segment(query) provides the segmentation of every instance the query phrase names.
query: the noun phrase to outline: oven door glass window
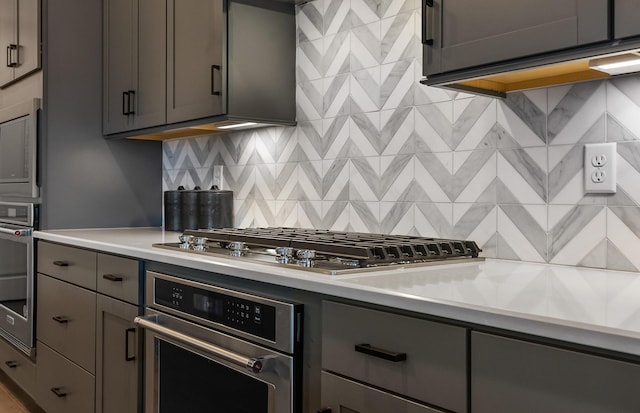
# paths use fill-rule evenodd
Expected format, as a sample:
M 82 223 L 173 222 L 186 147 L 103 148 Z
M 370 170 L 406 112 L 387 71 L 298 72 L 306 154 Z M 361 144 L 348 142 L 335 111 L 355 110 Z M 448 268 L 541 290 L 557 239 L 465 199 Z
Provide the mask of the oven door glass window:
M 20 316 L 26 318 L 27 314 L 28 280 L 29 266 L 28 261 L 30 237 L 19 237 L 8 235 L 0 235 L 0 305 L 8 308 Z
M 174 413 L 183 412 L 198 413 L 202 412 L 223 413 L 270 413 L 269 387 L 270 385 L 212 360 L 160 339 L 158 343 L 159 377 L 159 413 Z

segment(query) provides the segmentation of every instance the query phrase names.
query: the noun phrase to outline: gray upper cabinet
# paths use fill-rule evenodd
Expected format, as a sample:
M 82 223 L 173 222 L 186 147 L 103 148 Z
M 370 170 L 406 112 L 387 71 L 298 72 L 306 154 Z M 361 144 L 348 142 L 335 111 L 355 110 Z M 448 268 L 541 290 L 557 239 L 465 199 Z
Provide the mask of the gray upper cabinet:
M 105 0 L 104 45 L 104 134 L 112 138 L 144 136 L 160 139 L 178 137 L 182 133 L 196 133 L 194 127 L 209 134 L 224 122 L 228 125 L 249 122 L 264 124 L 295 124 L 295 14 L 293 5 L 274 1 L 190 0 L 138 0 L 133 2 L 122 0 Z
M 0 66 L 0 88 L 7 86 L 41 68 L 40 31 L 40 0 L 0 0 L 0 46 L 5 57 L 5 61 Z
M 423 11 L 424 75 L 426 76 L 515 59 L 608 40 L 608 3 L 602 0 L 531 0 L 507 2 L 500 0 L 487 0 L 480 2 L 469 0 L 423 0 Z
M 168 0 L 167 30 L 168 28 L 167 69 L 167 124 L 218 115 L 225 113 L 222 96 L 223 34 L 225 30 L 223 4 L 223 0 Z
M 614 13 L 615 17 L 614 32 L 615 38 L 620 39 L 640 35 L 640 26 L 638 23 L 640 20 L 640 0 L 614 0 Z
M 103 83 L 103 132 L 108 134 L 158 125 L 165 123 L 165 54 L 166 28 L 165 23 L 166 11 L 162 0 L 104 0 L 104 11 L 103 62 L 104 66 Z

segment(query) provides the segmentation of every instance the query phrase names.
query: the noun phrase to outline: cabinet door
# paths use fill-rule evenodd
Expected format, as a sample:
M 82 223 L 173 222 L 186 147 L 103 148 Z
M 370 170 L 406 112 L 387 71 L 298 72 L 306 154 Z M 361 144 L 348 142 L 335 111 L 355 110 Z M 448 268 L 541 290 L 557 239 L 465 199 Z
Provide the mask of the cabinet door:
M 608 2 L 600 0 L 528 0 L 508 2 L 500 0 L 486 0 L 482 2 L 471 0 L 434 0 L 431 8 L 423 0 L 423 34 L 424 40 L 431 38 L 434 44 L 425 46 L 424 55 L 424 75 L 441 73 L 554 51 L 606 40 L 608 39 Z
M 614 20 L 614 34 L 616 39 L 640 35 L 640 26 L 638 23 L 640 20 L 640 0 L 614 0 L 614 11 L 615 15 Z
M 15 69 L 15 77 L 16 79 L 27 75 L 40 68 L 40 7 L 40 0 L 20 0 L 18 3 L 18 28 L 17 33 L 18 55 L 18 65 Z
M 138 315 L 138 307 L 98 294 L 97 303 L 97 335 L 96 386 L 96 413 L 134 413 L 140 411 L 139 385 L 138 378 L 141 357 L 139 349 L 140 345 L 138 332 L 132 320 Z
M 126 130 L 130 127 L 129 102 L 129 92 L 134 89 L 133 75 L 135 55 L 135 38 L 134 34 L 137 29 L 137 1 L 123 0 L 104 0 L 103 43 L 103 129 L 105 134 L 120 132 Z
M 225 30 L 223 0 L 168 0 L 168 21 L 167 91 L 167 123 L 171 123 L 217 115 L 224 113 L 225 79 L 225 70 L 223 58 L 223 34 Z
M 471 342 L 471 410 L 476 413 L 514 412 L 523 413 L 560 413 L 573 412 L 590 413 L 613 412 L 637 412 L 640 404 L 640 395 L 637 390 L 640 379 L 640 366 L 638 365 L 538 344 L 486 334 L 473 332 Z
M 0 66 L 0 87 L 12 81 L 15 76 L 12 64 L 15 60 L 17 41 L 16 35 L 17 31 L 17 0 L 0 0 L 0 52 L 3 56 Z
M 165 123 L 165 75 L 166 55 L 165 2 L 161 0 L 105 0 L 104 5 L 104 18 L 103 49 L 104 56 L 103 93 L 104 97 L 103 132 L 108 134 L 158 125 Z

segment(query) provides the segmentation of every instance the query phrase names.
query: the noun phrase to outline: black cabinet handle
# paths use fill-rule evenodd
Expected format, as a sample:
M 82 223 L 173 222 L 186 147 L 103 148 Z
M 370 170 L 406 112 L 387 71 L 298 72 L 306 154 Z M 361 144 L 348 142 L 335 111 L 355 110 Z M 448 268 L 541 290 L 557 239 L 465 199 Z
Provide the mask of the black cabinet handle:
M 216 90 L 215 85 L 215 70 L 220 71 L 222 66 L 218 65 L 212 65 L 211 68 L 211 94 L 217 96 L 221 95 L 221 92 Z
M 129 97 L 128 108 L 128 114 L 132 115 L 135 114 L 135 91 L 133 90 L 129 90 L 128 93 Z
M 134 353 L 134 354 L 130 356 L 129 353 L 129 341 L 130 333 L 133 333 L 135 336 L 136 329 L 134 328 L 129 328 L 125 330 L 125 361 L 132 361 L 136 359 L 135 352 Z
M 67 261 L 55 260 L 57 261 L 53 261 L 53 264 L 60 267 L 65 267 L 69 266 L 69 263 Z
M 18 60 L 17 56 L 18 50 L 18 45 L 14 44 L 9 44 L 7 47 L 7 67 L 11 67 L 13 68 L 18 66 Z M 16 51 L 16 61 L 13 61 L 12 56 L 13 55 L 12 51 Z
M 318 410 L 317 413 L 332 413 L 332 409 L 330 408 L 322 408 Z
M 67 317 L 61 316 L 53 316 L 52 319 L 57 322 L 61 324 L 65 324 L 69 322 L 69 320 Z
M 123 277 L 117 275 L 111 274 L 103 274 L 102 278 L 110 281 L 117 282 L 121 282 L 123 281 Z
M 128 92 L 124 91 L 122 97 L 122 114 L 126 116 L 128 115 L 129 97 L 129 96 Z
M 433 23 L 433 19 L 428 19 L 427 15 L 432 13 L 434 5 L 433 0 L 423 0 L 422 17 L 422 44 L 425 45 L 432 46 L 434 42 L 433 37 L 428 32 L 429 23 Z M 426 20 L 430 20 L 429 22 Z
M 67 393 L 61 388 L 63 387 L 55 387 L 51 388 L 51 390 L 56 396 L 62 398 L 62 397 L 66 397 Z
M 393 352 L 386 350 L 374 347 L 369 344 L 357 344 L 354 351 L 380 358 L 390 361 L 395 362 L 405 361 L 407 358 L 407 353 L 401 353 Z
M 8 367 L 12 369 L 15 368 L 19 366 L 19 363 L 16 361 L 6 361 L 5 363 Z

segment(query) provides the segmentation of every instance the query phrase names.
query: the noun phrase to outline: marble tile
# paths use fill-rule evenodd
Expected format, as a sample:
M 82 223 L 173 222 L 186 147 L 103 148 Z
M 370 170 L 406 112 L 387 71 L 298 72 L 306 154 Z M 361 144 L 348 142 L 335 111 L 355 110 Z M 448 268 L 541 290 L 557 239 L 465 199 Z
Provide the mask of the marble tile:
M 347 231 L 351 220 L 351 212 L 349 208 L 349 202 L 343 201 L 334 202 L 332 201 L 323 201 L 322 203 L 323 221 L 322 227 L 334 231 Z
M 533 148 L 506 150 L 499 150 L 497 160 L 497 174 L 498 178 L 497 197 L 498 203 L 541 204 L 546 204 L 547 194 L 547 148 Z
M 418 45 L 415 27 L 415 19 L 413 11 L 405 13 L 401 13 L 389 18 L 382 19 L 381 24 L 381 55 L 383 64 L 391 63 L 405 60 L 409 60 L 418 58 Z
M 457 151 L 453 153 L 453 179 L 449 194 L 450 199 L 455 202 L 470 203 L 496 203 L 496 188 L 497 174 L 496 155 L 495 151 L 479 151 L 465 152 Z
M 532 91 L 508 93 L 507 98 L 497 102 L 497 122 L 500 128 L 497 144 L 499 148 L 511 148 L 541 146 L 546 146 L 547 138 L 547 126 L 546 89 Z
M 299 201 L 318 201 L 322 200 L 323 194 L 323 179 L 322 181 L 323 173 L 322 167 L 323 167 L 322 161 L 306 161 L 298 163 L 298 173 Z
M 573 265 L 601 268 L 606 268 L 607 243 L 606 238 L 606 212 L 604 206 L 588 205 L 552 205 L 548 207 L 549 221 L 548 245 L 549 249 L 549 262 L 556 264 Z
M 350 101 L 351 114 L 356 114 L 364 112 L 375 112 L 379 111 L 381 105 L 380 100 L 380 67 L 376 66 L 368 69 L 352 72 L 350 76 L 350 93 L 351 103 Z
M 453 101 L 433 104 L 417 106 L 415 109 L 415 149 L 417 153 L 428 152 L 450 152 L 453 147 Z
M 607 268 L 620 270 L 633 271 L 640 271 L 640 242 L 640 209 L 636 207 L 608 207 L 606 216 L 607 226 Z
M 415 212 L 414 223 L 417 235 L 426 237 L 443 238 L 453 238 L 453 203 L 438 203 L 416 202 L 414 212 Z
M 519 205 L 498 205 L 497 218 L 497 228 L 498 232 L 497 245 L 497 258 L 519 260 L 534 262 L 547 262 L 547 205 Z
M 323 77 L 328 77 L 350 72 L 351 49 L 350 44 L 350 37 L 349 32 L 343 31 L 345 32 L 339 32 L 334 35 L 324 37 L 324 48 L 322 60 L 322 71 Z
M 305 3 L 296 7 L 296 15 L 297 37 L 298 44 L 303 42 L 322 38 L 323 34 L 323 8 L 324 0 L 314 1 Z
M 324 39 L 316 39 L 318 40 L 300 42 L 296 50 L 296 82 L 298 83 L 307 82 L 313 80 L 317 80 L 323 78 L 323 63 Z
M 296 116 L 299 121 L 317 120 L 322 118 L 324 114 L 324 91 L 323 87 L 324 79 L 298 81 L 296 88 Z
M 601 81 L 592 81 L 566 86 L 561 86 L 548 89 L 549 102 L 548 127 L 547 136 L 550 145 L 563 145 L 589 141 L 603 142 L 605 138 L 604 119 L 606 108 L 606 92 L 605 83 Z
M 483 97 L 476 97 L 469 99 L 454 100 L 453 104 L 453 122 L 452 149 L 459 150 L 475 150 L 496 148 L 498 138 L 496 126 L 497 116 L 497 108 L 495 99 Z
M 370 202 L 353 200 L 349 202 L 349 221 L 348 230 L 350 231 L 370 233 L 380 233 L 380 224 L 379 220 L 380 214 L 380 202 Z
M 608 141 L 627 141 L 640 139 L 640 119 L 637 114 L 640 109 L 640 76 L 635 75 L 615 77 L 611 79 L 607 82 L 606 103 L 606 107 L 608 115 Z
M 412 188 L 412 183 L 414 179 L 415 168 L 414 163 L 414 156 L 410 154 L 404 154 L 395 156 L 382 156 L 380 159 L 380 179 L 377 181 L 380 183 L 378 197 L 379 200 L 387 202 L 403 202 L 414 201 L 414 194 Z
M 344 158 L 341 159 L 331 160 L 326 160 L 322 161 L 323 165 L 323 178 L 322 191 L 323 195 L 322 200 L 327 201 L 349 201 L 350 175 L 349 160 Z
M 549 172 L 548 179 L 548 201 L 550 205 L 564 205 L 593 204 L 602 205 L 606 203 L 607 195 L 599 194 L 584 194 L 584 145 L 579 144 L 573 145 L 549 146 L 548 151 Z
M 607 205 L 612 206 L 640 206 L 640 141 L 632 142 L 619 142 L 617 145 L 617 179 L 616 194 L 607 196 Z
M 415 200 L 419 202 L 451 202 L 450 195 L 451 189 L 453 185 L 453 152 L 446 153 L 427 153 L 415 155 L 415 183 L 412 190 Z
M 497 257 L 497 208 L 495 204 L 454 203 L 453 208 L 453 229 L 452 234 L 454 239 L 467 239 L 474 240 L 482 250 L 481 256 L 486 257 Z
M 406 60 L 388 64 L 381 65 L 381 109 L 393 109 L 404 106 L 413 106 L 414 90 L 416 83 L 413 76 L 414 70 L 414 60 Z
M 370 24 L 362 25 L 358 27 L 354 27 L 351 31 L 350 36 L 350 68 L 352 72 L 367 68 L 378 67 L 382 61 L 381 24 L 380 20 L 373 20 Z M 351 0 L 354 2 L 364 3 L 364 0 Z
M 350 175 L 349 190 L 349 200 L 362 201 L 374 202 L 379 201 L 380 189 L 380 157 L 367 157 L 365 158 L 352 158 L 350 161 L 349 171 Z
M 327 118 L 322 121 L 323 135 L 321 142 L 321 150 L 320 154 L 322 159 L 348 158 L 350 149 L 349 128 L 349 116 L 341 116 L 334 118 Z
M 401 107 L 393 110 L 383 110 L 380 112 L 381 130 L 378 151 L 379 155 L 389 155 L 412 154 L 415 152 L 415 141 L 413 133 L 415 128 L 415 122 L 414 109 L 411 107 Z
M 323 14 L 324 30 L 324 34 L 325 36 L 341 32 L 348 31 L 351 27 L 352 22 L 351 15 L 351 0 L 324 0 L 324 10 Z
M 323 118 L 332 118 L 350 114 L 350 75 L 346 73 L 323 79 Z
M 380 202 L 379 206 L 380 210 L 380 233 L 387 234 L 394 234 L 405 235 L 411 232 L 414 227 L 414 221 L 415 217 L 414 208 L 414 204 L 410 202 Z
M 321 160 L 323 155 L 323 123 L 320 119 L 313 121 L 298 121 L 297 128 L 297 133 L 299 149 L 299 161 L 316 160 Z

